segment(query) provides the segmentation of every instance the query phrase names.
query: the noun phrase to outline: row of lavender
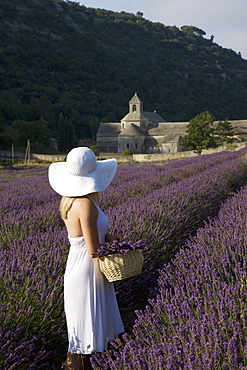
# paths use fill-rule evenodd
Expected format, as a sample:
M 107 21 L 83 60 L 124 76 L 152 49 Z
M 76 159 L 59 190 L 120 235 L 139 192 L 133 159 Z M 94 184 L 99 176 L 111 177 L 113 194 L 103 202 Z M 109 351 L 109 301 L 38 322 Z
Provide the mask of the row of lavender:
M 59 197 L 49 188 L 47 180 L 47 171 L 40 167 L 28 170 L 5 170 L 0 172 L 1 207 L 0 212 L 0 241 L 1 245 L 0 258 L 1 290 L 0 313 L 1 326 L 0 367 L 4 369 L 58 368 L 66 351 L 66 331 L 63 310 L 63 288 L 62 283 L 68 245 L 66 232 L 58 214 Z M 157 268 L 167 261 L 172 249 L 183 241 L 201 225 L 208 215 L 214 216 L 218 209 L 220 202 L 228 196 L 246 181 L 245 150 L 234 153 L 227 153 L 202 157 L 189 161 L 176 162 L 157 167 L 152 165 L 120 167 L 112 186 L 106 192 L 101 202 L 106 209 L 114 230 L 121 224 L 126 237 L 131 240 L 146 239 L 150 245 L 150 252 L 146 256 L 146 270 L 150 275 L 142 274 L 140 280 L 152 288 L 146 292 L 147 297 L 154 293 Z M 133 279 L 118 285 L 120 306 L 124 309 L 124 298 L 128 299 L 139 309 L 142 296 L 138 296 L 134 290 Z M 146 183 L 141 198 L 134 190 L 138 184 Z M 116 204 L 117 197 L 119 205 L 111 208 L 108 204 Z M 128 193 L 128 206 L 124 197 Z M 132 174 L 135 168 L 137 177 Z M 117 192 L 118 187 L 121 197 Z
M 17 170 L 3 170 L 0 174 L 1 179 L 0 190 L 1 194 L 0 223 L 1 230 L 0 237 L 0 242 L 7 246 L 15 239 L 37 232 L 47 231 L 50 225 L 53 227 L 64 227 L 59 217 L 58 212 L 59 197 L 50 188 L 47 179 L 47 172 L 42 168 L 37 167 L 32 170 L 23 174 L 21 168 Z M 138 204 L 140 197 L 144 196 L 156 190 L 178 182 L 193 175 L 199 174 L 205 170 L 227 162 L 232 159 L 237 160 L 244 155 L 245 150 L 241 150 L 236 152 L 224 152 L 211 155 L 202 156 L 182 161 L 171 162 L 165 166 L 143 165 L 133 165 L 125 167 L 119 167 L 117 174 L 112 184 L 101 196 L 101 200 L 102 208 L 110 214 L 114 214 L 116 205 L 124 204 L 124 210 L 126 203 L 129 204 L 134 201 Z
M 195 234 L 197 229 L 203 225 L 205 220 L 216 215 L 222 202 L 236 190 L 246 182 L 246 161 L 239 157 L 240 153 L 234 159 L 233 152 L 224 162 L 220 161 L 219 163 L 191 176 L 158 188 L 142 195 L 142 197 L 132 197 L 129 207 L 120 203 L 114 207 L 108 207 L 106 211 L 114 231 L 122 231 L 127 239 L 132 240 L 143 239 L 151 248 L 145 255 L 145 263 L 142 275 L 136 280 L 135 278 L 116 283 L 118 298 L 122 308 L 129 310 L 136 307 L 140 309 L 140 303 L 146 304 L 147 299 L 156 295 L 158 271 L 168 261 L 172 259 L 179 248 L 191 234 Z M 162 167 L 165 175 L 166 168 Z
M 150 164 L 141 165 L 134 164 L 127 167 L 118 167 L 118 173 L 111 185 L 101 196 L 102 204 L 106 210 L 109 206 L 113 207 L 120 204 L 129 203 L 135 197 L 138 199 L 157 189 L 159 189 L 172 183 L 176 183 L 181 180 L 200 173 L 208 169 L 225 162 L 231 159 L 235 159 L 242 156 L 245 151 L 245 149 L 235 152 L 223 152 L 214 154 L 195 157 L 180 161 L 169 162 L 165 166 L 160 163 L 156 165 Z
M 15 369 L 57 369 L 62 362 L 61 352 L 66 353 L 67 338 L 63 308 L 63 275 L 65 266 L 67 247 L 67 236 L 58 214 L 58 199 L 47 183 L 47 169 L 39 167 L 24 169 L 20 167 L 12 170 L 5 170 L 0 172 L 1 181 L 0 240 L 1 245 L 0 258 L 1 291 L 0 310 L 1 329 L 0 334 L 0 368 L 8 370 Z
M 134 328 L 134 337 L 125 336 L 125 343 L 120 350 L 115 349 L 112 354 L 94 355 L 94 369 L 135 370 L 155 369 L 160 370 L 166 369 L 175 370 L 185 369 L 216 370 L 224 370 L 247 369 L 247 248 L 247 186 L 236 195 L 223 204 L 217 218 L 207 223 L 205 227 L 198 230 L 197 235 L 189 240 L 183 249 L 179 251 L 172 263 L 161 270 L 159 281 L 159 292 L 156 298 L 150 301 L 145 310 L 139 312 Z

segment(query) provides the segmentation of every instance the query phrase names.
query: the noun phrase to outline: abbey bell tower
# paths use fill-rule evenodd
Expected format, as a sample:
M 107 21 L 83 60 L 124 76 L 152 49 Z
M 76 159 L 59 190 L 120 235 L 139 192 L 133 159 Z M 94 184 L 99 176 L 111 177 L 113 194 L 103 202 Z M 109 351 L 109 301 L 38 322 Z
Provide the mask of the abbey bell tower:
M 122 130 L 127 128 L 128 126 L 133 124 L 143 129 L 145 129 L 147 126 L 149 122 L 143 114 L 143 103 L 139 98 L 137 94 L 136 92 L 129 102 L 129 112 L 121 121 L 121 128 Z
M 131 100 L 129 102 L 129 113 L 133 113 L 135 112 L 141 114 L 143 111 L 143 103 L 139 98 L 137 94 L 138 93 L 135 93 Z

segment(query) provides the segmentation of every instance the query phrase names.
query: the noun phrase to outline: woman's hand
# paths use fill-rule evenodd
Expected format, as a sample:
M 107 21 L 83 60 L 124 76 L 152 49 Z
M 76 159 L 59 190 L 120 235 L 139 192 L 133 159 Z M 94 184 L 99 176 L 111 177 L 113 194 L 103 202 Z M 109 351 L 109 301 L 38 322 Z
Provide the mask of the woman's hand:
M 107 233 L 105 237 L 105 241 L 108 242 L 113 242 L 114 240 L 121 241 L 123 240 L 123 235 L 122 233 L 114 234 Z

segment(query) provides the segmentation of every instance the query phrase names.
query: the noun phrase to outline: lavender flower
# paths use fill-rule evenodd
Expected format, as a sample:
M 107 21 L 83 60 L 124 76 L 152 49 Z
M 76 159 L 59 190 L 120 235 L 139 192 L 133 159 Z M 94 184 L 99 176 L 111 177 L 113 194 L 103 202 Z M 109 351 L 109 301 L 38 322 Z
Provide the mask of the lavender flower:
M 122 241 L 124 242 L 114 241 L 111 243 L 106 243 L 106 244 L 99 247 L 96 254 L 94 254 L 94 255 L 99 257 L 104 256 L 111 254 L 126 254 L 130 251 L 135 250 L 147 250 L 148 246 L 141 240 L 138 241 L 133 243 L 134 242 Z

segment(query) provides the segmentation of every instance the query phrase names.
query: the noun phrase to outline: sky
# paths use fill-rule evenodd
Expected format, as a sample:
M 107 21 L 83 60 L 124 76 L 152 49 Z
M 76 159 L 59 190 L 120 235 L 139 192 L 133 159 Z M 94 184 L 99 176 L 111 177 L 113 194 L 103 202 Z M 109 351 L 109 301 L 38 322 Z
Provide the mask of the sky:
M 191 25 L 201 29 L 206 32 L 206 38 L 210 38 L 214 34 L 214 41 L 221 46 L 241 53 L 243 58 L 247 60 L 247 23 L 246 19 L 247 9 L 247 0 L 83 0 L 78 2 L 87 7 L 104 9 L 119 12 L 123 11 L 135 14 L 139 11 L 143 13 L 144 18 L 153 22 L 159 22 L 168 26 L 174 26 L 180 27 L 184 25 Z

